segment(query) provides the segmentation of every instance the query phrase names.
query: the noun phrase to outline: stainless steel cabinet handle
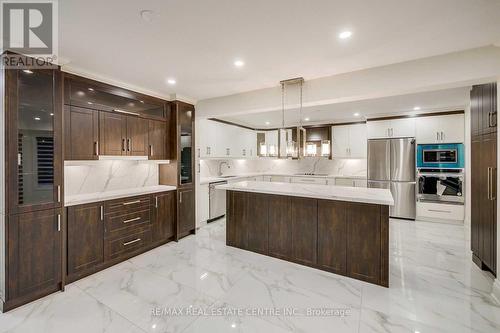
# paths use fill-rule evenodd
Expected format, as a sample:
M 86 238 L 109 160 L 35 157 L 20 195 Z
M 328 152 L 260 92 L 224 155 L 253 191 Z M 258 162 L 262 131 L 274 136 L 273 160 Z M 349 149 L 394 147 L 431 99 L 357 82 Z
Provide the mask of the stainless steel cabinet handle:
M 488 126 L 491 127 L 495 127 L 497 126 L 496 121 L 496 112 L 489 112 L 488 117 Z
M 153 145 L 148 146 L 150 147 L 150 156 L 154 156 L 154 154 Z
M 451 211 L 447 210 L 431 209 L 428 209 L 429 211 L 434 212 L 449 213 L 451 213 Z
M 100 216 L 102 222 L 104 219 L 104 210 L 102 204 L 100 207 Z
M 182 203 L 183 192 L 181 192 L 179 193 L 180 197 L 179 202 Z
M 123 243 L 123 246 L 131 245 L 132 244 L 140 241 L 141 239 L 142 238 L 137 238 L 137 239 L 127 242 Z
M 126 144 L 125 143 L 126 139 L 124 137 L 122 140 L 122 151 L 126 151 Z
M 230 148 L 226 148 L 226 155 L 229 156 L 230 154 Z
M 495 200 L 496 200 L 496 168 L 491 168 L 491 196 L 490 196 L 492 201 Z
M 58 185 L 57 188 L 57 202 L 61 202 L 61 186 Z
M 140 217 L 136 217 L 136 218 L 125 220 L 123 222 L 124 224 L 139 220 L 142 218 Z
M 123 205 L 129 205 L 139 203 L 142 201 L 140 200 L 134 200 L 136 201 L 132 201 L 123 203 Z
M 158 198 L 156 195 L 155 200 L 155 208 L 158 208 Z
M 131 151 L 132 147 L 132 142 L 130 138 L 128 138 L 127 141 L 127 151 Z
M 444 132 L 441 132 L 441 141 L 445 140 L 444 139 Z
M 436 140 L 439 141 L 439 132 L 436 132 Z
M 491 200 L 490 191 L 491 193 L 491 172 L 490 174 L 491 169 L 489 166 L 487 169 L 487 199 L 490 200 Z
M 99 154 L 99 142 L 97 141 L 95 142 L 94 143 L 95 155 L 98 156 Z
M 60 231 L 61 231 L 61 216 L 59 213 L 57 216 L 57 230 Z

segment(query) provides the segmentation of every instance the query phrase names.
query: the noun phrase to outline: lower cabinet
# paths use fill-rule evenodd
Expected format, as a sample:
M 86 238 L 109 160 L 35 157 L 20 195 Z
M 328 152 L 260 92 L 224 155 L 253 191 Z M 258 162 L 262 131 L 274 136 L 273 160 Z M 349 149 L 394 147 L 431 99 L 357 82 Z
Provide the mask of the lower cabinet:
M 226 227 L 226 241 L 228 245 L 272 256 L 388 287 L 388 206 L 318 199 L 233 191 L 227 191 L 227 203 L 228 213 Z
M 176 191 L 164 192 L 94 203 L 73 206 L 67 207 L 67 268 L 66 273 L 67 281 L 71 282 L 158 246 L 174 238 L 176 215 Z
M 170 192 L 162 193 L 153 195 L 152 220 L 152 237 L 153 243 L 163 243 L 174 237 L 174 225 L 176 209 L 176 194 L 175 190 Z
M 50 209 L 34 212 L 8 216 L 8 243 L 7 254 L 8 268 L 6 298 L 3 311 L 57 290 L 61 288 L 62 274 L 62 256 L 61 209 Z
M 94 203 L 68 207 L 67 212 L 67 217 L 68 221 L 67 226 L 67 275 L 82 276 L 94 272 L 96 268 L 104 262 L 104 207 L 102 202 Z
M 195 232 L 195 196 L 194 185 L 189 187 L 183 188 L 178 190 L 178 212 L 177 217 L 178 221 L 177 238 L 181 238 L 187 235 Z

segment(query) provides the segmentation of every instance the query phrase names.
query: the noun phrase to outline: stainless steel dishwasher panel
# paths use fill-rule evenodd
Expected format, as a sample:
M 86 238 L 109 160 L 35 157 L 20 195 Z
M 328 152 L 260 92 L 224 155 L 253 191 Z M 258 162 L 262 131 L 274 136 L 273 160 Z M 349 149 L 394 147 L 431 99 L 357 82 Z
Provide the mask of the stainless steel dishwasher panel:
M 227 184 L 227 181 L 220 181 L 222 182 L 210 183 L 209 186 L 209 218 L 208 222 L 215 220 L 222 217 L 226 214 L 226 190 L 219 190 L 215 188 L 218 184 L 219 185 Z

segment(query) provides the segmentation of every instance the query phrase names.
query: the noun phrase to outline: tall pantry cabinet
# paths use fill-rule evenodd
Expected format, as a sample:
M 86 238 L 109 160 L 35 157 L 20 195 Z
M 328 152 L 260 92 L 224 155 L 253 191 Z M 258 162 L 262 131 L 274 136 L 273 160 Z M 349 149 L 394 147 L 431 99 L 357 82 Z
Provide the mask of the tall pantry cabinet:
M 473 253 L 473 260 L 481 269 L 490 271 L 496 275 L 496 260 L 497 246 L 496 242 L 497 200 L 497 89 L 496 83 L 487 84 L 474 86 L 471 92 L 471 210 L 471 249 Z
M 62 288 L 61 274 L 62 264 L 62 233 L 61 228 L 63 201 L 62 104 L 62 74 L 59 68 L 26 70 L 20 69 L 3 69 L 4 91 L 5 171 L 5 221 L 1 243 L 5 251 L 1 270 L 3 283 L 1 296 L 2 310 L 5 311 Z

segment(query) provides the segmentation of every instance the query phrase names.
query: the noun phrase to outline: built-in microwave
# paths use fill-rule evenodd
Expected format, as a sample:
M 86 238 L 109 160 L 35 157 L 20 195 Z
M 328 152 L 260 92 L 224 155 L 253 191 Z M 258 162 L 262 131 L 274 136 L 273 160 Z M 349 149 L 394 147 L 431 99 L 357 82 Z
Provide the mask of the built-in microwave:
M 460 143 L 458 144 L 423 144 L 417 145 L 417 169 L 464 169 L 464 145 Z

